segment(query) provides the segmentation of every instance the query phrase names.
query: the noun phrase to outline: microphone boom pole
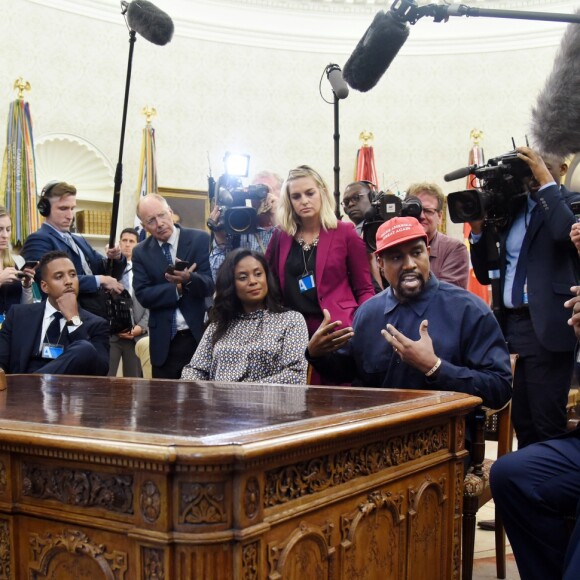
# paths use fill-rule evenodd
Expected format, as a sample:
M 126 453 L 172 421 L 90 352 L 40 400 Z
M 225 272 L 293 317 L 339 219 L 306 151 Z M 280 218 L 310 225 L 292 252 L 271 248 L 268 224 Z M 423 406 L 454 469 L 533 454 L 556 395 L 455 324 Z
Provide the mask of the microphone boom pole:
M 334 186 L 335 208 L 335 214 L 337 219 L 341 220 L 340 205 L 340 173 L 339 150 L 340 135 L 339 130 L 339 97 L 334 93 L 334 102 L 333 106 L 334 110 L 334 132 L 333 136 L 334 142 Z

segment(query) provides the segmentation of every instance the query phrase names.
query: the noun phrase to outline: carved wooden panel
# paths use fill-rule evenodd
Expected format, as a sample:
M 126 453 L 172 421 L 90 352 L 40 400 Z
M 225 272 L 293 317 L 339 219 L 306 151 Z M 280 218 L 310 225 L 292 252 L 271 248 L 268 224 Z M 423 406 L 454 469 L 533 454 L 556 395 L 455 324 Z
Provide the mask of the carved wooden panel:
M 219 544 L 205 545 L 201 544 L 193 547 L 182 545 L 178 546 L 175 551 L 175 575 L 165 580 L 228 580 L 234 577 L 232 573 L 233 566 L 231 546 L 225 544 Z
M 87 508 L 92 507 L 102 508 L 108 511 L 126 514 L 133 514 L 133 477 L 129 475 L 119 475 L 58 466 L 54 467 L 22 463 L 22 495 L 43 500 L 54 500 L 64 504 Z
M 161 494 L 156 484 L 152 480 L 147 480 L 141 487 L 140 500 L 139 500 L 142 518 L 147 522 L 151 524 L 156 522 L 159 517 L 161 509 Z
M 127 567 L 127 553 L 115 551 L 107 551 L 106 546 L 93 543 L 88 536 L 77 530 L 69 529 L 59 533 L 48 533 L 41 535 L 34 533 L 30 534 L 29 541 L 30 554 L 28 559 L 29 573 L 29 579 L 34 580 L 48 579 L 55 580 L 124 580 Z
M 12 549 L 10 537 L 10 523 L 9 519 L 1 518 L 0 521 L 0 580 L 8 580 L 12 578 L 11 573 L 11 565 Z
M 333 577 L 333 558 L 335 550 L 331 545 L 331 533 L 334 526 L 328 522 L 321 528 L 302 521 L 296 530 L 284 541 L 280 543 L 269 543 L 268 550 L 269 580 L 282 580 L 318 580 L 329 579 Z
M 448 425 L 440 425 L 397 436 L 393 436 L 385 440 L 327 455 L 268 471 L 266 477 L 264 504 L 268 507 L 277 505 L 339 485 L 347 483 L 361 477 L 377 473 L 384 469 L 395 466 L 399 466 L 416 459 L 422 458 L 447 448 L 449 444 Z
M 213 483 L 182 483 L 180 484 L 179 503 L 179 523 L 184 524 L 197 525 L 206 523 L 213 524 L 225 522 L 227 518 L 225 502 L 225 485 L 223 482 Z
M 418 578 L 446 578 L 446 555 L 445 548 L 452 548 L 445 545 L 447 534 L 448 517 L 445 512 L 445 505 L 447 498 L 445 491 L 447 480 L 443 477 L 437 482 L 427 476 L 419 489 L 409 488 L 409 529 L 407 559 L 407 577 L 411 579 Z
M 260 542 L 256 541 L 243 546 L 242 551 L 242 580 L 259 580 L 260 576 Z
M 402 511 L 403 495 L 382 491 L 370 493 L 367 501 L 361 504 L 352 512 L 341 517 L 341 568 L 340 578 L 344 580 L 370 579 L 375 578 L 383 580 L 399 580 L 405 577 L 406 528 Z
M 147 547 L 141 547 L 141 553 L 142 569 L 141 578 L 144 580 L 166 580 L 166 577 L 164 565 L 164 550 Z

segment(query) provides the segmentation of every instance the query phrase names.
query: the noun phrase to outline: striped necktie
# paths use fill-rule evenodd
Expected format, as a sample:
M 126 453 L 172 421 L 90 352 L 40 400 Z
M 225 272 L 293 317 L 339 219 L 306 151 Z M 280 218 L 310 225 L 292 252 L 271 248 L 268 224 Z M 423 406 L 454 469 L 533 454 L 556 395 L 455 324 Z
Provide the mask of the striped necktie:
M 76 243 L 73 236 L 68 232 L 63 232 L 62 234 L 66 242 L 71 248 L 79 257 L 81 261 L 84 275 L 94 275 L 86 259 L 86 256 L 82 250 Z
M 168 264 L 171 265 L 173 264 L 173 259 L 171 253 L 171 244 L 165 241 L 162 245 L 162 249 Z M 173 314 L 171 328 L 171 339 L 172 341 L 177 332 L 177 327 L 176 312 L 174 309 Z

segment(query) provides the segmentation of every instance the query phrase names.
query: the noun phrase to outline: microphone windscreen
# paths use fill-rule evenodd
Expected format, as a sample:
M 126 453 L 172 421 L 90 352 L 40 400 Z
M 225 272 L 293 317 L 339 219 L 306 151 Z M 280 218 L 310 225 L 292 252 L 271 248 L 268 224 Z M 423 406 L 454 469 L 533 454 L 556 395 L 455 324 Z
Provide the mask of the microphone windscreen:
M 580 68 L 579 64 L 580 46 L 580 24 L 568 24 L 555 59 L 553 69 L 532 110 L 532 120 L 531 129 L 534 145 L 544 154 L 550 154 L 557 157 L 562 158 L 572 153 L 580 151 Z M 579 9 L 576 14 L 580 13 Z
M 409 35 L 409 29 L 407 25 L 396 18 L 389 12 L 380 11 L 375 16 L 370 26 L 355 48 L 345 65 L 343 71 L 344 80 L 353 88 L 365 93 L 376 85 L 395 57 Z
M 468 176 L 475 167 L 476 166 L 470 166 L 455 170 L 444 175 L 444 181 L 448 182 L 456 180 Z
M 338 66 L 334 66 L 336 67 L 330 69 L 327 75 L 333 91 L 338 99 L 345 99 L 349 93 L 349 89 L 346 83 L 343 78 L 342 72 Z
M 134 0 L 128 5 L 127 12 L 127 21 L 130 28 L 141 35 L 145 39 L 157 45 L 164 45 L 171 41 L 174 30 L 174 25 L 172 19 L 163 11 L 147 0 Z

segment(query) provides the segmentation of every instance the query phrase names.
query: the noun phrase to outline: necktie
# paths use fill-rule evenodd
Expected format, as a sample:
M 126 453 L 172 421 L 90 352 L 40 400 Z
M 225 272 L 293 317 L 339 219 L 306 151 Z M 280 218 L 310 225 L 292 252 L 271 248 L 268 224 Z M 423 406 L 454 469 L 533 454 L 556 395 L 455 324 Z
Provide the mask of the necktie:
M 131 293 L 132 289 L 130 273 L 132 269 L 132 267 L 128 265 L 123 274 L 122 278 L 122 282 L 125 289 L 130 293 Z
M 60 312 L 56 311 L 53 315 L 53 319 L 49 325 L 46 332 L 46 341 L 50 344 L 54 345 L 59 343 L 61 335 L 60 322 L 63 316 Z
M 171 253 L 171 244 L 167 242 L 162 244 L 162 249 L 168 264 L 171 265 L 173 264 L 173 259 Z M 176 311 L 174 310 L 173 312 L 171 328 L 171 341 L 175 337 L 177 330 Z
M 526 229 L 526 233 L 523 240 L 516 268 L 512 289 L 512 303 L 514 308 L 520 308 L 524 303 L 524 288 L 527 276 L 527 262 L 528 251 L 530 243 L 530 231 L 533 232 L 532 225 L 536 223 L 540 216 L 537 204 L 533 209 L 530 215 L 530 221 Z M 527 305 L 527 296 L 525 302 Z
M 84 252 L 79 248 L 74 239 L 72 235 L 68 232 L 64 232 L 63 235 L 67 243 L 71 248 L 79 257 L 81 261 L 84 275 L 93 275 L 92 271 L 86 259 Z

